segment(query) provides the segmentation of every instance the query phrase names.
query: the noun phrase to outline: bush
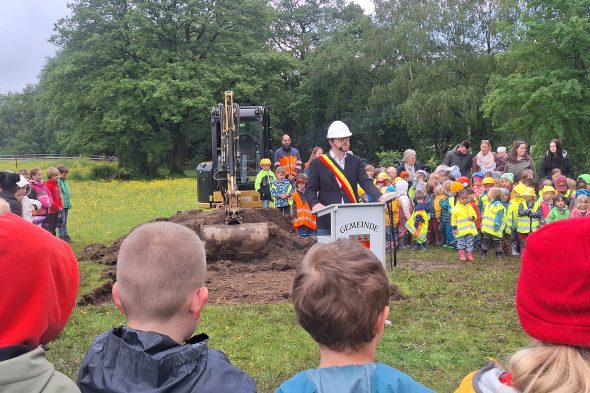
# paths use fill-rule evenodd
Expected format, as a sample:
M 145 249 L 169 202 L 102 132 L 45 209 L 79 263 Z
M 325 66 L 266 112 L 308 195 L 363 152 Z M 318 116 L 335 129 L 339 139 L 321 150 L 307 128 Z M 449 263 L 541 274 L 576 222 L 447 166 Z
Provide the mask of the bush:
M 106 164 L 99 164 L 92 167 L 89 174 L 89 179 L 94 180 L 101 180 L 99 179 L 107 180 L 112 179 L 118 175 L 118 170 L 114 166 Z

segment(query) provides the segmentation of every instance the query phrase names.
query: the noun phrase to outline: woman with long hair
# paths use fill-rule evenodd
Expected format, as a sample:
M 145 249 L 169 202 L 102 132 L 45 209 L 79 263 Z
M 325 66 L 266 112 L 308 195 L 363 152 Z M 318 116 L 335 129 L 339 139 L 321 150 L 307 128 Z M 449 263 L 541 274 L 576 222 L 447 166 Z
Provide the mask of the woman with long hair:
M 540 165 L 540 178 L 549 178 L 553 169 L 557 168 L 560 169 L 562 174 L 568 178 L 573 178 L 573 167 L 571 159 L 567 156 L 567 151 L 563 150 L 559 139 L 552 139 L 549 144 L 549 150 Z
M 304 173 L 307 177 L 309 174 L 309 167 L 313 159 L 320 157 L 323 153 L 323 148 L 318 146 L 315 146 L 312 150 L 310 156 L 308 160 L 304 165 Z
M 472 173 L 481 172 L 485 174 L 492 171 L 496 170 L 496 166 L 495 155 L 492 150 L 492 146 L 489 140 L 482 140 L 480 146 L 480 151 L 473 159 Z
M 531 157 L 527 151 L 527 146 L 526 142 L 522 141 L 514 141 L 511 149 L 507 158 L 505 168 L 505 173 L 512 173 L 515 179 L 519 179 L 521 174 L 523 170 L 528 169 L 535 171 L 533 161 Z

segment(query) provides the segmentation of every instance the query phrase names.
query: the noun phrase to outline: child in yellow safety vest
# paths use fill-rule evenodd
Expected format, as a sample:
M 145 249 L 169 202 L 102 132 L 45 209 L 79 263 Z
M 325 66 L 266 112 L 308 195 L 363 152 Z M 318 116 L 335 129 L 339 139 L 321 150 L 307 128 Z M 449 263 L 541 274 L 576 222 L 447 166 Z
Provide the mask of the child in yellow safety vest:
M 458 201 L 451 211 L 451 224 L 453 229 L 453 233 L 456 239 L 459 258 L 462 261 L 468 260 L 473 262 L 473 252 L 474 240 L 478 233 L 475 223 L 476 217 L 476 213 L 472 206 L 468 203 L 469 193 L 465 190 L 460 190 L 457 194 Z
M 523 190 L 522 195 L 523 200 L 518 207 L 518 215 L 516 227 L 516 230 L 518 234 L 519 245 L 521 252 L 524 250 L 526 243 L 526 239 L 529 235 L 531 233 L 539 229 L 541 218 L 542 220 L 542 212 L 540 208 L 540 202 L 537 201 L 537 196 L 534 189 L 530 187 L 527 187 Z
M 523 184 L 519 183 L 512 190 L 511 194 L 511 198 L 507 212 L 507 221 L 506 232 L 510 235 L 511 247 L 511 252 L 512 256 L 520 256 L 520 245 L 518 237 L 517 227 L 518 219 L 518 209 L 520 204 L 524 201 L 521 196 L 522 193 L 526 187 Z
M 430 208 L 429 204 L 425 201 L 426 197 L 425 191 L 421 189 L 417 189 L 414 194 L 415 204 L 414 211 L 405 224 L 406 229 L 407 229 L 412 237 L 414 244 L 410 250 L 415 251 L 421 250 L 426 251 L 426 242 L 430 213 L 429 215 Z
M 502 238 L 506 224 L 506 210 L 501 200 L 501 189 L 498 187 L 493 187 L 486 192 L 490 201 L 489 201 L 483 215 L 481 231 L 483 235 L 483 239 L 481 245 L 481 258 L 485 259 L 491 244 L 494 246 L 496 257 L 499 259 L 503 258 L 502 243 Z
M 510 212 L 509 210 L 511 201 L 510 200 L 510 190 L 502 187 L 501 189 L 501 195 L 500 199 L 505 209 L 505 214 L 506 224 L 502 236 L 502 241 L 503 255 L 511 255 L 511 230 L 509 222 L 511 222 L 510 217 Z
M 317 227 L 316 222 L 316 217 L 312 213 L 305 196 L 306 178 L 302 173 L 296 177 L 296 190 L 292 195 L 294 205 L 294 215 L 293 227 L 300 237 L 304 238 L 311 236 L 316 236 Z

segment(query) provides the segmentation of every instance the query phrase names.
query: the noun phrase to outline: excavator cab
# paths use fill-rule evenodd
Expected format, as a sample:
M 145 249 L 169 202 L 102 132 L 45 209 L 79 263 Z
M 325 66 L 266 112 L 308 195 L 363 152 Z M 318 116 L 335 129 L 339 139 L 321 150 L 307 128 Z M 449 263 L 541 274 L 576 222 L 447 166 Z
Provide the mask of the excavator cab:
M 262 204 L 259 194 L 254 188 L 255 177 L 260 170 L 259 162 L 263 158 L 268 158 L 272 160 L 270 118 L 268 111 L 264 106 L 238 106 L 239 124 L 236 125 L 236 180 L 240 192 L 240 203 L 241 207 L 261 208 Z M 223 191 L 227 186 L 227 182 L 222 151 L 222 140 L 221 107 L 217 106 L 212 109 L 211 116 L 212 157 L 210 161 L 200 163 L 197 168 L 197 191 L 198 207 L 203 208 L 219 208 L 223 206 Z

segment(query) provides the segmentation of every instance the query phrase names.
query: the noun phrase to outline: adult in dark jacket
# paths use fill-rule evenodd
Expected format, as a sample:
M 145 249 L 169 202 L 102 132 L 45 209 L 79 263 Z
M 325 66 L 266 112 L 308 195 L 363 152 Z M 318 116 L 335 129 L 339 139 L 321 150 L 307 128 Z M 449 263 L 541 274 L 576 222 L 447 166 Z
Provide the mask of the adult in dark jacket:
M 458 145 L 453 149 L 447 152 L 443 160 L 442 164 L 450 167 L 454 166 L 458 167 L 460 171 L 462 176 L 470 176 L 473 160 L 472 154 L 470 152 L 470 143 L 468 140 L 464 140 Z
M 309 179 L 306 190 L 306 197 L 311 208 L 315 211 L 332 204 L 347 203 L 356 203 L 358 199 L 357 186 L 360 185 L 367 194 L 376 201 L 381 200 L 382 194 L 373 183 L 366 173 L 363 160 L 359 157 L 346 153 L 350 151 L 350 139 L 351 133 L 346 125 L 340 121 L 335 121 L 329 126 L 327 137 L 331 147 L 329 152 L 320 158 L 312 161 L 310 165 Z M 330 161 L 343 173 L 351 186 L 352 198 L 340 184 L 335 175 L 322 160 L 322 157 Z M 328 216 L 322 216 L 317 219 L 317 232 L 318 236 L 330 234 L 330 221 Z
M 15 193 L 19 188 L 18 184 L 17 184 L 20 180 L 20 175 L 16 173 L 8 172 L 0 172 L 0 198 L 2 198 L 8 202 L 10 207 L 10 211 L 16 215 L 22 217 L 22 205 L 20 201 L 16 199 Z
M 402 171 L 406 171 L 409 175 L 408 181 L 410 187 L 414 180 L 415 175 L 416 171 L 421 170 L 426 170 L 425 166 L 421 162 L 416 160 L 416 152 L 412 149 L 408 149 L 404 151 L 402 164 L 397 168 L 397 175 L 401 174 Z
M 534 164 L 531 157 L 527 151 L 527 144 L 523 141 L 514 141 L 505 164 L 505 169 L 504 173 L 512 173 L 516 182 L 521 177 L 522 171 L 526 169 L 530 169 L 535 172 Z
M 568 178 L 573 178 L 574 174 L 573 167 L 571 160 L 567 155 L 567 151 L 563 150 L 560 141 L 557 139 L 551 139 L 549 146 L 549 150 L 540 165 L 540 178 L 551 178 L 551 171 L 556 168 L 560 169 L 562 174 Z

